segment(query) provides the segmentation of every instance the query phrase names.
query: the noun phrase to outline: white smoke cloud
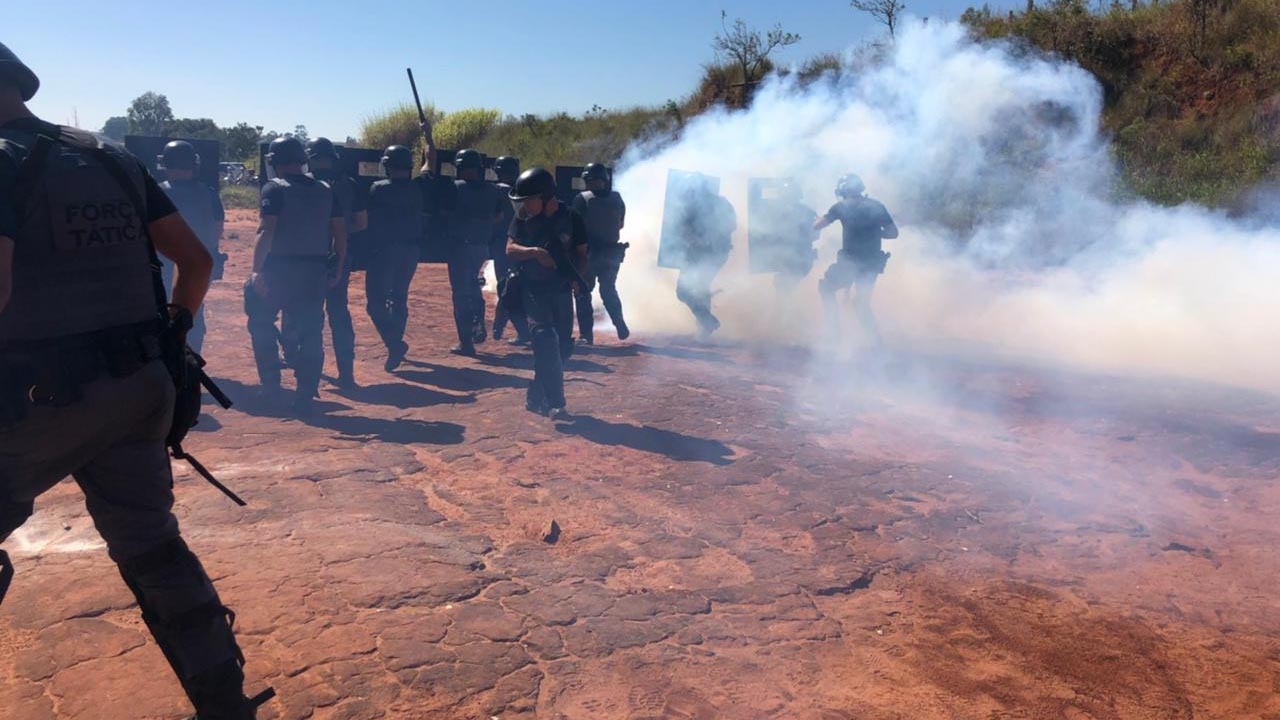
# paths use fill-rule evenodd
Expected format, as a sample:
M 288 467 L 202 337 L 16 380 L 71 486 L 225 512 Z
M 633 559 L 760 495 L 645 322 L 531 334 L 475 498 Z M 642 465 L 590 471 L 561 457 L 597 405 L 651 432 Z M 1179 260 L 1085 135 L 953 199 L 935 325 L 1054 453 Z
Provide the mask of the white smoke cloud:
M 746 272 L 746 182 L 749 177 L 796 177 L 810 206 L 824 213 L 839 175 L 855 171 L 865 179 L 869 194 L 887 204 L 903 233 L 885 245 L 894 255 L 876 288 L 875 307 L 886 339 L 895 346 L 975 350 L 1089 368 L 1180 375 L 1280 392 L 1280 231 L 1192 206 L 1169 209 L 1117 197 L 1115 165 L 1100 127 L 1102 90 L 1081 68 L 1001 44 L 975 44 L 958 24 L 911 23 L 878 63 L 839 79 L 800 87 L 785 78 L 768 82 L 745 113 L 709 112 L 690 123 L 679 143 L 664 148 L 632 147 L 614 183 L 629 204 L 624 238 L 632 247 L 619 281 L 632 326 L 646 332 L 692 332 L 693 318 L 675 297 L 676 272 L 656 268 L 667 169 L 697 171 L 722 178 L 721 190 L 738 212 L 733 255 L 717 280 L 714 307 L 729 338 L 809 343 L 819 340 L 823 322 L 816 284 L 840 245 L 838 224 L 824 232 L 815 269 L 789 300 L 775 294 L 771 276 Z

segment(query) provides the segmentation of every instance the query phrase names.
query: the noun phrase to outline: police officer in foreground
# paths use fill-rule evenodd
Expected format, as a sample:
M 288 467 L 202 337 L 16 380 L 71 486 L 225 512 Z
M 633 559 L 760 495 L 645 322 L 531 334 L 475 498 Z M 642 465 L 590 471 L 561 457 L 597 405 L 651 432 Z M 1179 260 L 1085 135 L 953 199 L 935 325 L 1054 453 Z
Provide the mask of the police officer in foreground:
M 71 474 L 86 495 L 86 506 L 141 611 L 142 617 L 202 720 L 252 719 L 256 704 L 243 696 L 243 659 L 233 634 L 230 617 L 201 564 L 183 540 L 173 511 L 172 474 L 165 444 L 174 412 L 175 384 L 160 356 L 160 335 L 170 315 L 180 320 L 202 305 L 213 265 L 210 254 L 142 164 L 120 149 L 100 144 L 91 133 L 47 123 L 32 116 L 25 104 L 38 90 L 39 79 L 5 46 L 0 44 L 0 543 L 32 516 L 34 499 Z M 171 305 L 165 306 L 163 283 L 152 269 L 153 248 L 177 265 Z M 0 550 L 0 574 L 9 560 Z
M 424 183 L 412 179 L 413 151 L 405 146 L 394 145 L 385 149 L 382 163 L 387 179 L 376 182 L 370 189 L 368 201 L 369 225 L 367 239 L 370 252 L 366 280 L 367 311 L 388 352 L 385 370 L 394 371 L 403 361 L 408 350 L 404 337 L 408 316 L 408 293 L 419 262 L 424 229 L 425 199 L 427 195 Z
M 193 145 L 185 141 L 179 140 L 167 143 L 160 158 L 167 178 L 160 186 L 214 259 L 213 280 L 222 280 L 225 256 L 220 251 L 220 243 L 224 232 L 225 212 L 218 191 L 199 181 L 200 159 Z M 197 353 L 201 352 L 206 329 L 205 310 L 203 304 L 194 314 L 193 327 L 187 338 L 188 345 Z M 172 263 L 164 262 L 166 288 L 172 288 Z
M 335 147 L 329 139 L 321 137 L 308 142 L 306 146 L 307 163 L 311 175 L 329 185 L 342 209 L 348 237 L 366 229 L 368 221 L 367 196 L 360 192 L 355 180 L 340 172 L 336 166 L 338 155 Z M 348 298 L 350 267 L 344 267 L 336 282 L 328 292 L 325 299 L 325 311 L 328 317 L 338 374 L 337 385 L 343 389 L 352 389 L 357 385 L 354 378 L 355 336 Z M 331 256 L 330 262 L 336 261 L 336 256 Z
M 828 314 L 828 322 L 835 338 L 840 334 L 839 312 L 835 295 L 837 291 L 846 291 L 855 286 L 854 307 L 861 324 L 873 343 L 879 346 L 880 338 L 871 305 L 871 297 L 876 278 L 883 273 L 890 255 L 882 250 L 882 240 L 898 238 L 898 229 L 884 205 L 866 196 L 864 183 L 857 175 L 849 174 L 839 178 L 835 192 L 839 200 L 812 226 L 819 231 L 839 220 L 842 224 L 843 242 L 835 263 L 830 266 L 819 283 L 819 290 Z
M 245 309 L 260 381 L 267 394 L 278 395 L 281 381 L 277 341 L 283 346 L 285 360 L 294 371 L 296 386 L 293 409 L 298 416 L 310 415 L 318 390 L 324 355 L 323 340 L 324 304 L 327 292 L 336 286 L 345 268 L 347 235 L 342 209 L 329 185 L 302 172 L 307 159 L 302 143 L 292 136 L 272 140 L 266 158 L 277 176 L 262 187 L 260 203 L 260 221 L 253 257 L 253 271 L 245 290 Z M 330 262 L 330 254 L 336 255 L 336 262 Z M 275 324 L 279 315 L 280 327 Z
M 689 307 L 696 320 L 700 337 L 707 338 L 720 327 L 720 322 L 711 311 L 712 283 L 731 252 L 732 235 L 736 228 L 736 215 L 731 204 L 708 186 L 694 192 L 686 199 L 680 224 L 685 243 L 684 262 L 677 283 L 677 298 Z
M 454 163 L 458 174 L 448 225 L 450 236 L 450 253 L 448 261 L 448 275 L 452 293 L 454 316 L 459 342 L 452 352 L 465 356 L 475 357 L 475 343 L 485 341 L 486 330 L 484 321 L 485 305 L 478 278 L 487 256 L 494 231 L 509 201 L 501 195 L 496 186 L 484 180 L 484 158 L 477 150 L 465 149 L 456 154 Z
M 548 170 L 534 167 L 522 173 L 508 196 L 520 205 L 508 234 L 507 257 L 518 269 L 524 310 L 529 322 L 534 356 L 534 378 L 527 392 L 526 405 L 528 410 L 556 419 L 565 416 L 563 364 L 572 354 L 573 296 L 576 271 L 587 262 L 587 241 L 585 228 L 579 215 L 557 200 L 555 179 Z
M 626 207 L 620 194 L 612 189 L 611 170 L 599 163 L 590 163 L 584 169 L 582 175 L 587 190 L 577 195 L 573 201 L 572 208 L 582 216 L 588 238 L 589 271 L 586 279 L 589 284 L 598 283 L 602 301 L 620 340 L 625 340 L 631 335 L 623 317 L 621 300 L 616 287 L 617 277 L 628 246 L 620 241 L 620 232 L 625 224 Z M 594 319 L 591 290 L 589 286 L 575 293 L 575 298 L 580 338 L 587 344 L 592 344 Z
M 515 158 L 503 156 L 496 159 L 493 166 L 497 179 L 495 186 L 503 197 L 501 218 L 495 226 L 490 245 L 490 255 L 494 264 L 498 300 L 495 304 L 495 310 L 492 334 L 495 340 L 502 340 L 508 321 L 516 329 L 516 336 L 511 342 L 518 344 L 528 344 L 529 329 L 527 321 L 522 313 L 510 313 L 507 304 L 502 301 L 512 267 L 506 256 L 508 231 L 515 216 L 515 206 L 509 198 L 509 194 L 520 173 L 519 161 Z

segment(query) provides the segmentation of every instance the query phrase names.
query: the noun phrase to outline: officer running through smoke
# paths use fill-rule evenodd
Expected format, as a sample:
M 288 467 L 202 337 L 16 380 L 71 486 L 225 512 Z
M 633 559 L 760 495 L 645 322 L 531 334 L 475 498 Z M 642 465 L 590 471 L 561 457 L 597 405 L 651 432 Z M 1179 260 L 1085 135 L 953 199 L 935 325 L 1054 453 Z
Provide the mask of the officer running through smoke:
M 117 147 L 100 143 L 91 133 L 38 120 L 25 105 L 40 88 L 36 75 L 0 43 L 0 429 L 0 543 L 33 516 L 34 500 L 70 474 L 84 492 L 87 510 L 140 609 L 144 621 L 202 720 L 253 720 L 258 702 L 244 697 L 243 658 L 233 633 L 231 617 L 199 560 L 182 539 L 173 509 L 173 477 L 165 444 L 175 413 L 175 377 L 162 359 L 171 342 L 178 342 L 207 293 L 213 265 L 211 254 L 142 164 Z M 171 306 L 155 259 L 157 251 L 176 265 Z M 9 558 L 0 550 L 0 585 L 4 584 Z
M 737 226 L 736 214 L 731 203 L 707 184 L 691 191 L 680 209 L 676 224 L 683 239 L 683 258 L 682 267 L 677 283 L 677 298 L 689 308 L 697 321 L 699 336 L 706 339 L 720 327 L 720 322 L 711 311 L 712 283 L 727 260 L 732 248 L 732 236 Z
M 866 196 L 863 181 L 853 173 L 839 178 L 835 191 L 839 200 L 821 217 L 814 222 L 813 228 L 818 232 L 837 221 L 841 222 L 843 234 L 842 245 L 835 263 L 830 266 L 818 284 L 833 339 L 841 336 L 842 325 L 835 293 L 854 288 L 854 308 L 865 333 L 874 345 L 879 346 L 881 341 L 871 304 L 872 294 L 877 277 L 884 272 L 890 255 L 882 250 L 882 240 L 898 238 L 898 229 L 884 205 Z

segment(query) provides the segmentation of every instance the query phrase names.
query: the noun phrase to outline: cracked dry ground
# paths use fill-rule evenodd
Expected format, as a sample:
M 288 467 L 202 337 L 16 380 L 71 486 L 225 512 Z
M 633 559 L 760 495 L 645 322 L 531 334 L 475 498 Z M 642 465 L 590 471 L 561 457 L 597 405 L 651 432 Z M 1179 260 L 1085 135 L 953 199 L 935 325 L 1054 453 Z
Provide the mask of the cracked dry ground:
M 261 713 L 266 718 L 784 718 L 833 720 L 837 718 L 1280 718 L 1280 608 L 1275 598 L 1280 402 L 1250 393 L 903 355 L 871 374 L 851 366 L 794 374 L 806 355 L 658 338 L 601 346 L 570 362 L 568 393 L 577 420 L 558 425 L 524 412 L 521 392 L 530 367 L 525 353 L 489 343 L 477 361 L 450 357 L 449 302 L 443 270 L 425 267 L 414 283 L 411 363 L 388 375 L 363 310 L 362 276 L 352 283 L 364 388 L 346 395 L 325 390 L 324 416 L 307 423 L 277 417 L 249 399 L 254 379 L 235 278 L 244 278 L 251 227 L 240 213 L 227 278 L 212 291 L 211 369 L 240 404 L 230 412 L 213 408 L 188 447 L 251 502 L 241 510 L 180 468 L 178 509 L 186 534 L 236 612 L 252 690 L 271 683 L 281 695 Z M 19 571 L 0 617 L 0 716 L 7 718 L 179 718 L 186 704 L 84 513 L 75 487 L 66 483 L 42 499 L 36 517 L 8 545 Z M 542 541 L 552 519 L 562 528 L 555 544 Z

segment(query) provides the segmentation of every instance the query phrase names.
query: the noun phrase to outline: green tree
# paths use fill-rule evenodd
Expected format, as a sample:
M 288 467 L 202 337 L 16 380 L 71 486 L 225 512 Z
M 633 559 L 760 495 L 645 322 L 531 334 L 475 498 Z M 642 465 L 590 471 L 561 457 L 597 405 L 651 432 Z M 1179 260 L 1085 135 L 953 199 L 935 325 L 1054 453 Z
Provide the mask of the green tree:
M 225 148 L 228 159 L 234 161 L 242 161 L 255 157 L 258 150 L 258 143 L 262 133 L 262 126 L 253 126 L 242 122 L 225 129 Z
M 129 131 L 129 122 L 127 117 L 121 116 L 115 116 L 108 119 L 105 123 L 101 132 L 109 138 L 119 141 L 123 140 Z
M 165 95 L 149 91 L 134 99 L 128 108 L 127 115 L 130 134 L 149 136 L 159 136 L 164 135 L 169 125 L 175 119 L 168 100 Z
M 305 144 L 309 141 L 309 134 L 306 126 L 302 124 L 298 124 L 292 133 L 290 133 L 294 138 Z
M 182 118 L 174 120 L 168 124 L 165 133 L 172 136 L 193 139 L 210 140 L 220 142 L 225 142 L 225 132 L 212 120 L 208 118 Z

